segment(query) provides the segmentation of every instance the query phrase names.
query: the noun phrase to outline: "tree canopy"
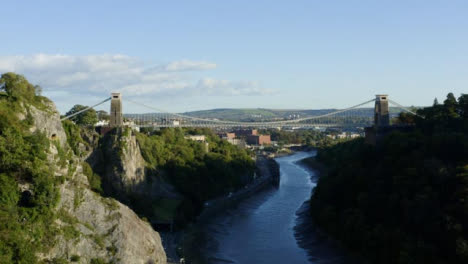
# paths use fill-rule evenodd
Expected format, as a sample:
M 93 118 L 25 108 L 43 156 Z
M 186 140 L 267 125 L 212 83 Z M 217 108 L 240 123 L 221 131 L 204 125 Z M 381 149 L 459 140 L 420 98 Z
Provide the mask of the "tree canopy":
M 378 147 L 368 146 L 360 139 L 334 146 L 319 152 L 317 159 L 328 167 L 329 172 L 321 177 L 311 199 L 311 213 L 316 223 L 351 249 L 358 252 L 374 263 L 452 263 L 457 264 L 468 263 L 468 118 L 466 114 L 468 97 L 465 93 L 456 100 L 454 94 L 449 94 L 443 104 L 435 104 L 431 107 L 418 110 L 419 117 L 412 117 L 415 125 L 414 130 L 409 132 L 394 132 L 386 137 Z M 408 120 L 407 114 L 402 114 L 403 122 Z
M 35 97 L 36 93 L 35 86 L 29 83 L 24 76 L 20 75 L 10 72 L 2 74 L 0 79 L 0 83 L 4 83 L 4 89 L 9 96 L 15 99 L 19 99 L 22 98 L 27 100 L 31 100 Z
M 209 129 L 194 129 L 166 128 L 148 135 L 143 133 L 135 133 L 143 157 L 147 163 L 147 167 L 160 175 L 165 175 L 165 179 L 174 185 L 179 192 L 185 197 L 177 211 L 178 217 L 177 221 L 182 224 L 192 220 L 200 211 L 205 201 L 238 189 L 250 182 L 253 178 L 253 173 L 255 169 L 255 164 L 248 152 L 221 139 Z M 185 138 L 186 135 L 194 135 L 201 134 L 206 135 L 206 142 L 198 142 Z M 141 200 L 137 200 L 137 204 L 142 204 Z
M 77 125 L 84 126 L 91 126 L 98 122 L 98 119 L 96 111 L 94 109 L 90 109 L 86 111 L 71 118 L 72 122 L 73 120 Z M 87 106 L 85 106 L 77 104 L 72 107 L 66 114 L 66 116 L 76 113 L 87 108 Z

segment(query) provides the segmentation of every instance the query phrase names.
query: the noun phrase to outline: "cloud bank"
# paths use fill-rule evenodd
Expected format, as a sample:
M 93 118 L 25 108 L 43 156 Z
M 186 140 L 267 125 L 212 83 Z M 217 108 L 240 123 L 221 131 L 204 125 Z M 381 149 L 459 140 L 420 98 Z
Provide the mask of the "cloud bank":
M 192 78 L 190 73 L 195 72 L 199 73 L 205 71 L 216 69 L 217 65 L 211 62 L 185 60 L 175 61 L 150 67 L 141 60 L 137 58 L 124 55 L 89 55 L 83 56 L 43 54 L 22 56 L 0 56 L 0 73 L 11 71 L 25 75 L 32 83 L 41 85 L 47 94 L 55 96 L 64 96 L 72 94 L 88 95 L 97 97 L 106 96 L 113 91 L 123 92 L 127 96 L 219 96 L 262 95 L 270 93 L 269 89 L 262 89 L 257 81 L 237 81 L 213 79 L 208 77 L 199 79 Z

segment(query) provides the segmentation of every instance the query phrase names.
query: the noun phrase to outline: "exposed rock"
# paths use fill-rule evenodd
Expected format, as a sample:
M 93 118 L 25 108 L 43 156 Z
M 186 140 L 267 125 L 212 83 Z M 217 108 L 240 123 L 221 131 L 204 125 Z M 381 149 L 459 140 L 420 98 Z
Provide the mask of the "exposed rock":
M 104 198 L 77 183 L 72 180 L 61 186 L 61 201 L 58 207 L 60 228 L 66 232 L 59 239 L 57 244 L 49 253 L 49 258 L 57 257 L 67 259 L 73 256 L 79 256 L 81 263 L 88 263 L 92 259 L 99 258 L 107 262 L 118 263 L 166 263 L 166 258 L 159 234 L 146 222 L 142 221 L 131 209 L 111 198 Z M 67 234 L 67 232 L 75 235 Z
M 160 175 L 156 175 L 148 172 L 146 168 L 146 164 L 135 136 L 129 128 L 124 128 L 120 129 L 116 129 L 106 134 L 101 140 L 99 149 L 96 149 L 92 156 L 87 160 L 91 165 L 103 178 L 103 185 L 106 193 L 118 198 L 123 201 L 128 201 L 128 196 L 133 195 L 152 198 L 159 197 L 166 197 L 178 199 L 182 196 L 176 192 L 174 187 L 161 179 Z
M 34 122 L 30 129 L 31 132 L 38 130 L 46 134 L 47 137 L 52 140 L 56 140 L 60 143 L 61 147 L 65 146 L 67 141 L 65 132 L 63 128 L 60 120 L 60 116 L 52 102 L 47 102 L 48 111 L 43 111 L 38 109 L 31 105 L 28 107 L 28 111 L 32 118 Z
M 82 153 L 82 159 L 84 160 L 88 159 L 90 155 L 92 155 L 93 151 L 98 147 L 100 135 L 96 132 L 94 128 L 83 128 L 85 129 L 81 129 L 81 137 L 84 141 L 84 143 L 78 143 L 78 147 L 79 153 Z
M 49 156 L 49 163 L 56 168 L 56 177 L 64 177 L 64 182 L 60 187 L 60 202 L 56 209 L 58 215 L 57 224 L 59 228 L 54 247 L 47 253 L 40 255 L 40 259 L 79 259 L 78 263 L 89 263 L 93 259 L 100 259 L 108 263 L 135 263 L 139 264 L 158 263 L 166 263 L 166 256 L 162 246 L 159 234 L 146 222 L 142 220 L 128 207 L 111 198 L 104 198 L 90 190 L 87 178 L 82 171 L 81 162 L 78 157 L 74 156 L 67 145 L 66 135 L 61 124 L 60 118 L 53 105 L 50 106 L 53 111 L 43 111 L 31 106 L 29 112 L 33 119 L 34 124 L 31 131 L 40 130 L 50 138 L 60 142 L 60 146 L 67 150 L 71 157 L 64 164 L 63 157 L 58 157 L 58 150 L 55 145 L 51 144 Z

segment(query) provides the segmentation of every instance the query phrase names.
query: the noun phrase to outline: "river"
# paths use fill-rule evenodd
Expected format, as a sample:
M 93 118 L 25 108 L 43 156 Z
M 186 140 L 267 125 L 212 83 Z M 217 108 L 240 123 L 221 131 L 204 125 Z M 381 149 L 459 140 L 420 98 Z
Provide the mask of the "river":
M 294 234 L 294 229 L 297 219 L 296 212 L 310 196 L 311 190 L 315 185 L 311 180 L 313 172 L 296 163 L 307 157 L 315 155 L 315 152 L 301 152 L 288 156 L 275 159 L 280 165 L 280 182 L 279 187 L 266 190 L 243 201 L 223 214 L 212 219 L 205 227 L 205 231 L 212 241 L 209 255 L 210 263 L 268 264 L 275 263 L 299 264 L 308 263 L 343 263 L 334 256 L 334 252 L 328 245 L 325 250 L 327 254 L 319 254 L 321 257 L 309 256 L 304 248 L 299 247 Z M 314 251 L 321 251 L 319 248 Z

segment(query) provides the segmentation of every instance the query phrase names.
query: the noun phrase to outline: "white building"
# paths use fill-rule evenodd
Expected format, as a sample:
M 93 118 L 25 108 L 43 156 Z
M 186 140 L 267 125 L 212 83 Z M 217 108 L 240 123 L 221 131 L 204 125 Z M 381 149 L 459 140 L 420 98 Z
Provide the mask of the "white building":
M 109 121 L 107 120 L 100 120 L 93 126 L 107 126 L 109 125 Z
M 189 139 L 194 141 L 205 142 L 206 140 L 206 136 L 204 135 L 189 135 L 184 137 L 187 139 Z
M 228 138 L 226 139 L 230 144 L 235 145 L 239 147 L 244 148 L 246 147 L 246 144 L 245 140 L 233 138 Z

